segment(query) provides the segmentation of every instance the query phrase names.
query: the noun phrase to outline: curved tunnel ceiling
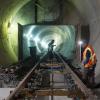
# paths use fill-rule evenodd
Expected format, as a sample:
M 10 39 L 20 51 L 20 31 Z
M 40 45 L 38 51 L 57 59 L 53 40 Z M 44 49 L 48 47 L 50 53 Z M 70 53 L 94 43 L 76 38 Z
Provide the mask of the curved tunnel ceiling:
M 1 58 L 0 61 L 2 63 L 9 62 L 7 63 L 17 61 L 17 58 L 13 50 L 12 51 L 12 47 L 9 40 L 8 39 L 8 30 L 9 26 L 11 23 L 12 18 L 14 18 L 16 14 L 24 5 L 30 1 L 31 0 L 9 0 L 5 2 L 3 1 L 5 0 L 0 0 L 0 20 L 1 18 L 0 23 L 0 39 L 1 37 L 0 42 L 1 40 L 0 45 L 1 49 L 0 50 L 2 52 L 2 56 L 1 54 L 0 57 Z M 96 1 L 94 5 L 93 2 L 94 1 L 88 0 L 84 0 L 84 2 L 81 0 L 71 0 L 72 2 L 76 7 L 79 12 L 83 17 L 85 20 L 89 22 L 91 20 L 97 15 L 96 7 L 95 5 L 97 2 L 97 0 Z M 4 59 L 6 58 L 5 62 L 3 59 Z M 83 4 L 83 6 L 80 5 Z M 89 11 L 90 13 L 90 14 L 88 13 Z M 86 9 L 87 7 L 87 11 Z M 98 5 L 99 7 L 99 4 Z

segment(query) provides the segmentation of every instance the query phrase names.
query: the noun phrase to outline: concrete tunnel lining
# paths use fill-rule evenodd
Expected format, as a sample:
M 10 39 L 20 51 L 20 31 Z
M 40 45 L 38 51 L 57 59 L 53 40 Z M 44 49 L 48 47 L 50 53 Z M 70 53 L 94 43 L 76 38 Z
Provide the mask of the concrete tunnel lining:
M 30 1 L 31 0 L 11 0 L 4 2 L 3 1 L 3 0 L 1 2 L 1 4 L 2 6 L 0 10 L 0 15 L 3 15 L 1 16 L 0 17 L 1 21 L 0 22 L 0 40 L 1 40 L 0 44 L 1 48 L 1 52 L 4 52 L 2 56 L 0 58 L 4 60 L 0 60 L 1 65 L 3 62 L 3 64 L 7 63 L 10 64 L 8 63 L 12 63 L 18 60 L 17 59 L 17 58 L 13 51 L 9 41 L 8 38 L 8 24 L 11 23 L 11 20 L 19 10 L 19 9 L 25 5 L 26 3 Z

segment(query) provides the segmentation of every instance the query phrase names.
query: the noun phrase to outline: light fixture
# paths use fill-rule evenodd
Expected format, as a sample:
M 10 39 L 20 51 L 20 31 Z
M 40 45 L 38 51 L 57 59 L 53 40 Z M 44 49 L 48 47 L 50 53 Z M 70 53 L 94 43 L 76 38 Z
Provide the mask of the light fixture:
M 78 44 L 81 45 L 83 44 L 83 41 L 80 40 L 79 42 L 78 40 Z
M 80 51 L 80 63 L 81 61 L 81 46 L 83 43 L 83 41 L 81 40 L 79 40 L 78 43 Z

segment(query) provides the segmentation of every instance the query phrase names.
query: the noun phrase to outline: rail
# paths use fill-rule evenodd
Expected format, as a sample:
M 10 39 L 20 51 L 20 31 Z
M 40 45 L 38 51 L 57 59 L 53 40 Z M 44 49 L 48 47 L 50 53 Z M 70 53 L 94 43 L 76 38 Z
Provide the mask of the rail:
M 85 100 L 97 100 L 97 97 L 94 95 L 92 90 L 86 87 L 86 86 L 74 72 L 69 66 L 58 53 L 55 53 L 56 57 L 60 59 L 60 61 L 61 63 L 62 61 L 61 66 L 63 62 L 63 64 L 65 68 L 65 73 L 68 74 L 69 73 L 74 81 L 78 87 L 82 92 L 83 93 L 84 93 L 86 98 L 88 98 Z M 35 96 L 34 100 L 36 100 L 37 96 L 40 95 L 51 95 L 51 99 L 53 100 L 53 95 L 58 95 L 62 94 L 67 96 L 67 94 L 70 94 L 69 91 L 66 91 L 66 87 L 65 85 L 65 90 L 60 91 L 62 90 L 61 89 L 55 90 L 53 86 L 54 85 L 54 81 L 53 77 L 54 77 L 53 71 L 53 67 L 50 68 L 52 68 L 51 71 L 52 69 L 51 78 L 51 87 L 50 88 L 52 89 L 48 90 L 44 91 L 45 90 L 39 90 L 37 91 L 36 89 L 35 93 L 37 93 L 33 96 Z M 12 93 L 8 96 L 6 100 L 15 100 L 13 99 L 15 95 L 19 90 L 23 89 L 23 88 L 25 85 L 29 80 L 34 73 L 35 70 L 38 66 L 42 61 L 46 56 L 45 54 L 40 60 L 30 71 L 18 85 Z M 53 65 L 53 61 L 52 60 L 50 66 Z M 73 93 L 74 95 L 74 90 Z
M 24 78 L 21 82 L 20 80 L 20 82 L 13 92 L 5 99 L 8 100 L 13 100 L 14 95 L 19 91 L 19 89 L 23 88 L 24 87 L 26 83 L 32 75 L 37 67 L 44 58 L 46 55 L 44 55 L 37 63 L 29 72 Z
M 85 95 L 87 98 L 87 100 L 97 100 L 97 96 L 95 95 L 94 94 L 92 90 L 86 87 L 86 86 L 74 72 L 72 69 L 71 71 L 71 69 L 68 65 L 58 53 L 56 53 L 57 55 L 61 60 L 65 66 L 66 72 L 70 73 L 73 79 L 77 85 Z

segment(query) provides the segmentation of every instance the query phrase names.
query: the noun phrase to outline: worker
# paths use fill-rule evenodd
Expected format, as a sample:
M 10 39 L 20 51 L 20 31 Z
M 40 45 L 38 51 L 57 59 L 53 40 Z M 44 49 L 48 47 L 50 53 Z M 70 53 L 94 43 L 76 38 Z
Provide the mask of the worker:
M 53 52 L 53 50 L 54 46 L 57 46 L 55 45 L 54 44 L 54 40 L 50 40 L 52 41 L 48 44 L 48 52 Z
M 55 45 L 54 44 L 54 40 L 51 40 L 49 44 L 48 45 L 48 53 L 50 58 L 53 58 L 53 50 L 54 46 L 57 46 Z
M 97 61 L 96 55 L 92 46 L 85 41 L 84 42 L 82 46 L 83 50 L 82 55 L 82 63 L 84 67 L 83 79 L 85 82 L 86 83 L 88 84 L 86 85 L 93 86 L 95 85 L 95 69 Z

